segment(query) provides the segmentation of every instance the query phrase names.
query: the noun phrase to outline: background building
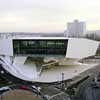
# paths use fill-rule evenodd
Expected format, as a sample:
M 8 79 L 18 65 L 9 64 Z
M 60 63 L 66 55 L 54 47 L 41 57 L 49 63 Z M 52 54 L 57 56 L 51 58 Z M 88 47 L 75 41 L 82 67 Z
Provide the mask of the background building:
M 67 23 L 67 32 L 66 30 L 67 34 L 66 32 L 67 37 L 79 37 L 83 36 L 83 35 L 86 31 L 86 23 L 84 22 L 79 22 L 78 20 L 74 20 L 74 22 L 71 22 Z

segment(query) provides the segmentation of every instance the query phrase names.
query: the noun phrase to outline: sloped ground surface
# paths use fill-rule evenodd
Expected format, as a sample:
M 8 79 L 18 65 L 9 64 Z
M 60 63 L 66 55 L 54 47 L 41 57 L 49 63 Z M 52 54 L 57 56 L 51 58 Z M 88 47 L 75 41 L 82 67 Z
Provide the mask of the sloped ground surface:
M 49 96 L 49 100 L 70 100 L 70 99 L 67 93 L 64 92 L 59 90 L 59 89 L 56 88 L 52 86 L 47 86 L 49 87 L 43 87 L 41 91 L 44 95 Z
M 100 74 L 100 64 L 97 66 L 96 66 L 92 69 L 88 70 L 80 76 L 84 75 L 83 76 L 87 74 L 91 75 L 90 76 L 90 78 L 85 81 L 78 86 L 78 91 L 74 99 L 72 100 L 100 100 L 100 83 L 99 85 L 95 85 L 95 82 L 93 81 L 96 75 L 97 76 L 99 72 Z M 100 63 L 100 60 L 100 59 L 95 60 L 99 63 Z
M 100 100 L 100 87 L 97 87 L 95 84 L 93 87 L 92 83 L 93 85 L 92 80 L 89 84 L 88 81 L 89 83 L 90 79 L 86 81 L 84 81 L 88 84 L 83 83 L 85 84 L 81 85 L 80 89 L 76 98 L 73 99 L 76 100 Z
M 15 90 L 7 92 L 6 93 L 2 95 L 0 100 L 42 100 L 42 98 L 40 98 L 40 97 L 36 95 L 31 92 L 23 90 Z

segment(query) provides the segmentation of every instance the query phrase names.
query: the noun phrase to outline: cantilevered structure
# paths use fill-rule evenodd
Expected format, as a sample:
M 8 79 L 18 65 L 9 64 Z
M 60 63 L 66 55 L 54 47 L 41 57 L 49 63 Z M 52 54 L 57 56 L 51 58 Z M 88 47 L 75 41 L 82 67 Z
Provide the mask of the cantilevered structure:
M 78 59 L 78 60 L 83 58 L 95 55 L 97 49 L 99 44 L 98 43 L 98 42 L 91 40 L 79 38 L 75 38 L 57 37 L 30 37 L 24 38 L 20 37 L 22 38 L 4 39 L 0 40 L 0 63 L 2 66 L 1 70 L 2 69 L 0 73 L 3 74 L 5 73 L 5 71 L 14 77 L 18 79 L 20 79 L 24 81 L 33 82 L 40 82 L 42 81 L 38 81 L 39 77 L 41 77 L 42 70 L 43 70 L 46 65 L 37 64 L 39 65 L 37 67 L 35 62 L 34 64 L 33 58 L 49 58 L 49 57 L 74 59 Z M 57 60 L 56 59 L 53 63 L 57 62 Z M 42 82 L 49 82 L 45 80 Z M 69 60 L 67 61 L 66 59 L 66 62 L 69 62 Z M 53 82 L 55 81 L 57 80 L 53 80 Z M 3 70 L 4 68 L 4 72 Z

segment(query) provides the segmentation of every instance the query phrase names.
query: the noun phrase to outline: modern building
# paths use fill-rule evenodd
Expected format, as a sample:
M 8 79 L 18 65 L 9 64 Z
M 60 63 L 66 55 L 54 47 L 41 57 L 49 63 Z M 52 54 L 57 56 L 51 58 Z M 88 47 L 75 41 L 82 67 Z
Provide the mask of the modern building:
M 71 22 L 67 24 L 67 34 L 65 34 L 69 37 L 79 37 L 83 36 L 83 35 L 86 31 L 86 26 L 85 22 L 79 22 L 78 20 L 74 20 L 74 22 Z
M 57 37 L 29 37 L 25 38 L 20 37 L 22 38 L 4 39 L 0 40 L 0 64 L 2 65 L 2 69 L 0 72 L 2 74 L 6 73 L 5 72 L 5 71 L 8 73 L 14 77 L 15 77 L 22 80 L 30 82 L 40 82 L 42 81 L 38 80 L 42 71 L 46 65 L 40 66 L 41 65 L 37 66 L 34 63 L 33 58 L 37 57 L 41 57 L 45 59 L 47 57 L 54 57 L 59 58 L 59 57 L 71 59 L 76 59 L 78 60 L 87 57 L 95 55 L 98 45 L 99 45 L 98 42 L 86 39 L 79 38 L 75 38 Z M 49 82 L 46 80 L 41 80 L 44 82 Z M 58 80 L 53 80 L 53 82 L 56 81 Z

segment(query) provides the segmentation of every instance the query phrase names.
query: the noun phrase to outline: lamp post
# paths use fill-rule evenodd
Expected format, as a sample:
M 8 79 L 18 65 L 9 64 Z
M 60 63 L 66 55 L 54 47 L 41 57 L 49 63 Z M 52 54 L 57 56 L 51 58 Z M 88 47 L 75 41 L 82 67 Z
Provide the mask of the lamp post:
M 64 80 L 64 73 L 62 73 L 62 89 L 66 88 L 65 87 Z

